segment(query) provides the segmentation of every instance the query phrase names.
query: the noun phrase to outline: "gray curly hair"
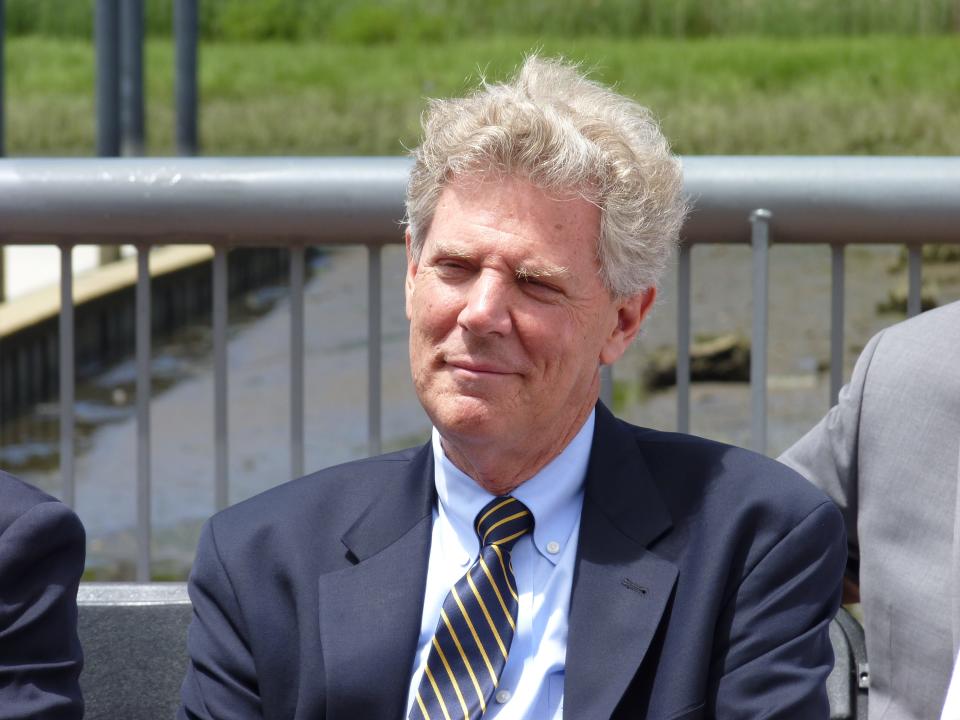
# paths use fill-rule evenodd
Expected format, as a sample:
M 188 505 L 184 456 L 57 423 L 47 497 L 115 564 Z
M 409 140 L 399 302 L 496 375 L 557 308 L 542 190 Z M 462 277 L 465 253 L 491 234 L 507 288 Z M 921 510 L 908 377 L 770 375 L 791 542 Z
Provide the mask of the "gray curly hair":
M 680 165 L 648 109 L 585 77 L 576 66 L 561 60 L 533 56 L 527 58 L 511 83 L 481 85 L 474 93 L 462 98 L 431 100 L 422 120 L 423 143 L 411 153 L 415 162 L 407 185 L 406 208 L 413 256 L 418 259 L 444 186 L 452 180 L 494 174 L 524 177 L 545 191 L 566 195 L 573 193 L 597 205 L 601 212 L 598 257 L 602 282 L 614 297 L 628 297 L 657 284 L 675 247 L 686 211 Z

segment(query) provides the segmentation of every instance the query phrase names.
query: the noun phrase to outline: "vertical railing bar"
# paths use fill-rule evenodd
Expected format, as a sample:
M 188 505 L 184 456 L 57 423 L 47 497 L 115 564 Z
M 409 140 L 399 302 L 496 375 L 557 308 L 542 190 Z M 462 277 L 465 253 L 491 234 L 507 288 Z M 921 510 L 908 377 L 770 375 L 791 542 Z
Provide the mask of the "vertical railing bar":
M 907 317 L 913 317 L 919 314 L 922 308 L 922 245 L 917 244 L 908 246 L 908 286 L 907 309 Z
M 144 0 L 123 0 L 119 6 L 119 55 L 120 139 L 121 151 L 124 156 L 143 156 L 145 149 L 144 76 L 143 66 L 144 38 Z
M 60 467 L 63 502 L 73 508 L 76 504 L 75 481 L 75 357 L 76 359 L 74 317 L 72 245 L 61 245 L 61 259 L 59 333 L 60 417 Z
M 176 119 L 176 147 L 178 155 L 192 156 L 198 154 L 197 110 L 198 18 L 198 0 L 174 0 L 175 71 Z
M 613 374 L 613 369 L 611 365 L 602 365 L 600 369 L 600 378 L 601 382 L 600 391 L 600 400 L 609 408 L 613 409 L 613 389 L 614 385 Z
M 304 472 L 304 294 L 305 270 L 305 248 L 301 246 L 290 247 L 290 432 L 290 461 L 292 477 L 301 477 Z
M 96 49 L 96 69 L 95 84 L 96 106 L 96 154 L 101 157 L 115 157 L 121 154 L 121 129 L 120 72 L 122 54 L 120 37 L 121 11 L 120 0 L 95 0 L 94 17 L 94 33 Z M 104 245 L 99 247 L 99 265 L 104 265 L 120 259 L 120 245 Z
M 114 157 L 120 154 L 120 120 L 119 106 L 120 102 L 119 81 L 120 51 L 119 39 L 120 7 L 117 0 L 96 0 L 95 11 L 96 73 L 95 87 L 97 128 L 96 137 L 97 155 L 103 157 Z
M 214 357 L 214 412 L 215 478 L 214 492 L 215 508 L 222 511 L 229 503 L 228 483 L 228 363 L 227 340 L 228 318 L 228 277 L 227 248 L 223 246 L 217 246 L 214 253 L 212 313 Z
M 684 433 L 690 432 L 690 391 L 691 377 L 690 356 L 691 334 L 691 257 L 692 243 L 686 241 L 681 244 L 678 261 L 677 340 L 677 357 L 676 374 L 677 396 L 677 431 Z
M 769 239 L 769 225 L 772 214 L 766 209 L 757 209 L 750 214 L 752 257 L 752 273 L 753 277 L 752 298 L 753 306 L 752 317 L 750 379 L 751 393 L 751 449 L 760 453 L 766 453 L 766 412 L 768 301 Z
M 371 455 L 379 454 L 382 448 L 381 427 L 382 386 L 381 363 L 381 284 L 382 280 L 381 263 L 381 246 L 372 244 L 367 246 L 368 252 L 368 450 Z
M 151 444 L 150 411 L 151 389 L 151 335 L 152 331 L 151 286 L 149 265 L 150 245 L 137 245 L 136 315 L 136 403 L 138 447 L 137 452 L 137 527 L 138 548 L 137 582 L 149 582 L 151 578 L 151 466 L 150 460 Z
M 0 156 L 4 156 L 6 153 L 5 131 L 6 127 L 6 114 L 5 71 L 6 26 L 6 15 L 5 0 L 0 0 Z M 4 298 L 2 287 L 2 279 L 0 279 L 0 302 L 3 302 Z M 2 247 L 0 247 L 0 254 L 2 254 Z
M 845 245 L 838 243 L 831 245 L 831 313 L 830 336 L 830 406 L 836 405 L 843 380 L 845 304 Z
M 0 158 L 6 154 L 6 106 L 5 73 L 6 25 L 6 15 L 5 0 L 0 0 Z M 6 288 L 5 255 L 7 249 L 0 243 L 0 304 L 7 300 Z

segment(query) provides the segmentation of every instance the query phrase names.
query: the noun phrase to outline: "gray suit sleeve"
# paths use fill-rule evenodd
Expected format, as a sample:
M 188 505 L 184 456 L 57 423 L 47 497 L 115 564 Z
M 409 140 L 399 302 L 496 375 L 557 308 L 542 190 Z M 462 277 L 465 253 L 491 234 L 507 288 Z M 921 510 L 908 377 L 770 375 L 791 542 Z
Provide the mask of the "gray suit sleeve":
M 883 332 L 872 338 L 857 360 L 850 383 L 844 386 L 840 392 L 838 401 L 816 426 L 780 456 L 779 460 L 798 472 L 827 494 L 840 508 L 845 522 L 849 548 L 848 575 L 859 582 L 859 548 L 857 528 L 858 500 L 858 459 L 862 401 L 865 387 L 875 353 Z

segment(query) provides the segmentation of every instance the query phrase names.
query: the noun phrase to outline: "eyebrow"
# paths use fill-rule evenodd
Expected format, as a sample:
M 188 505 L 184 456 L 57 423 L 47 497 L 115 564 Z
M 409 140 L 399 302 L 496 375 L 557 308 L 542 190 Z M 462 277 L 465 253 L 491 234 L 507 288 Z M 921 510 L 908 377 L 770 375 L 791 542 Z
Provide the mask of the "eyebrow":
M 557 265 L 543 261 L 527 261 L 521 263 L 515 270 L 516 277 L 521 280 L 538 279 L 562 279 L 570 276 L 569 267 Z M 434 255 L 470 260 L 474 257 L 469 249 L 441 242 L 437 242 L 434 248 Z
M 528 264 L 522 264 L 516 268 L 516 274 L 517 278 L 522 280 L 535 279 L 562 279 L 568 277 L 570 273 L 568 267 L 549 264 L 530 265 Z
M 470 259 L 473 255 L 466 249 L 441 242 L 437 242 L 434 247 L 433 254 L 437 256 L 443 256 L 464 259 Z

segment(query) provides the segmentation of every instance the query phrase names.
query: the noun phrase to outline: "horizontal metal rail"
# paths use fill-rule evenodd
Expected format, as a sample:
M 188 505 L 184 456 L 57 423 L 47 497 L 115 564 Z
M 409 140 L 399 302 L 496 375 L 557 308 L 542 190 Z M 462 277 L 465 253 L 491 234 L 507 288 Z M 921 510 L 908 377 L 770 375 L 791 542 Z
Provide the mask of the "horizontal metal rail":
M 227 249 L 240 246 L 285 247 L 291 251 L 290 467 L 294 475 L 302 473 L 304 445 L 303 360 L 304 246 L 354 243 L 368 247 L 368 444 L 372 453 L 381 447 L 381 245 L 402 242 L 403 197 L 411 161 L 401 158 L 141 158 L 137 159 L 50 159 L 0 160 L 0 251 L 4 244 L 58 244 L 62 250 L 60 341 L 61 373 L 61 463 L 64 499 L 74 501 L 74 355 L 71 247 L 84 241 L 104 245 L 134 243 L 138 246 L 137 307 L 138 505 L 138 580 L 150 578 L 149 251 L 155 244 L 196 243 L 213 245 L 216 251 L 212 270 L 214 351 L 215 500 L 218 508 L 228 504 Z M 693 204 L 678 262 L 678 428 L 689 430 L 691 294 L 691 246 L 703 243 L 751 243 L 753 256 L 753 306 L 751 394 L 751 447 L 765 452 L 768 259 L 771 243 L 830 244 L 832 257 L 830 399 L 835 402 L 843 375 L 844 249 L 850 243 L 894 243 L 908 245 L 908 315 L 919 313 L 923 243 L 960 243 L 960 157 L 684 157 L 684 187 Z M 609 398 L 612 387 L 609 371 L 604 373 L 604 395 Z
M 404 158 L 106 158 L 98 159 L 0 159 L 0 244 L 84 242 L 129 243 L 131 239 L 235 245 L 286 246 L 293 237 L 314 244 L 337 243 L 387 244 L 403 240 L 398 226 L 410 161 Z M 683 234 L 698 243 L 749 243 L 749 213 L 760 207 L 773 212 L 771 236 L 775 243 L 954 243 L 960 223 L 960 157 L 684 157 L 685 190 L 695 204 Z

